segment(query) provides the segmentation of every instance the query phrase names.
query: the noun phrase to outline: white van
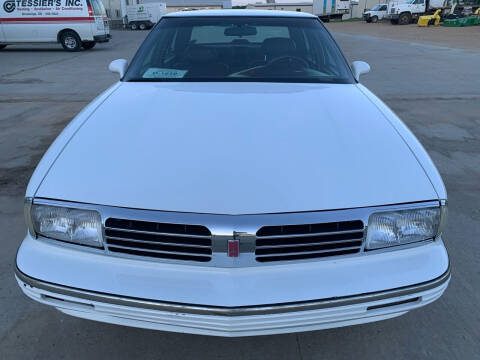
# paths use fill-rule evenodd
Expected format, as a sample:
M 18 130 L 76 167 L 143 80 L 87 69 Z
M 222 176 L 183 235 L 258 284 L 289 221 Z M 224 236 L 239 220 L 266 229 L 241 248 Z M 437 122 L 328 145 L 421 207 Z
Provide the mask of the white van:
M 81 48 L 90 49 L 94 47 L 97 42 L 107 42 L 110 38 L 108 21 L 105 10 L 101 0 L 0 0 L 0 50 L 11 44 L 40 43 L 60 42 L 66 51 L 77 51 Z

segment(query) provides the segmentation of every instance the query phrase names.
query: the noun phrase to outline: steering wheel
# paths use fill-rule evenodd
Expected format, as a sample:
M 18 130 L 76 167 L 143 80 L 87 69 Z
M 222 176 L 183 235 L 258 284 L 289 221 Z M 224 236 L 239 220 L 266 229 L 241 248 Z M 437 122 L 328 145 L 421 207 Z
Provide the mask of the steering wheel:
M 304 59 L 296 56 L 287 55 L 283 55 L 273 59 L 268 62 L 267 67 L 272 66 L 273 66 L 287 62 L 290 64 L 296 63 L 297 64 L 297 68 L 309 68 L 310 64 Z

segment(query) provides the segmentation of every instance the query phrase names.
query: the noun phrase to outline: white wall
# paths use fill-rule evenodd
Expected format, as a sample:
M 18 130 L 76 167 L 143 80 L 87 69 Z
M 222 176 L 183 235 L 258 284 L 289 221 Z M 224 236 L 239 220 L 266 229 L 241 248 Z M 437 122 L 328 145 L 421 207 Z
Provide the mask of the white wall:
M 121 0 L 102 0 L 102 2 L 107 12 L 108 17 L 112 20 L 118 20 L 122 18 L 121 5 Z

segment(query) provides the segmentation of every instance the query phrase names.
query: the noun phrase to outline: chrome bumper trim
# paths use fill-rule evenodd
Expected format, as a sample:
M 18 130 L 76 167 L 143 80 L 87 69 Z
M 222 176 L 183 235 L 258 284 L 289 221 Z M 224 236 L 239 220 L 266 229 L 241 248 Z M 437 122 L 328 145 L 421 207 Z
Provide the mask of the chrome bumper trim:
M 398 297 L 412 295 L 438 287 L 447 282 L 450 278 L 450 266 L 445 273 L 439 277 L 430 281 L 410 286 L 384 291 L 351 296 L 310 301 L 253 306 L 231 307 L 224 307 L 165 302 L 122 296 L 113 295 L 73 288 L 50 283 L 33 278 L 23 273 L 17 267 L 15 271 L 17 278 L 27 286 L 62 295 L 96 302 L 154 310 L 178 313 L 224 316 L 228 317 L 237 316 L 265 315 L 331 308 L 352 305 Z

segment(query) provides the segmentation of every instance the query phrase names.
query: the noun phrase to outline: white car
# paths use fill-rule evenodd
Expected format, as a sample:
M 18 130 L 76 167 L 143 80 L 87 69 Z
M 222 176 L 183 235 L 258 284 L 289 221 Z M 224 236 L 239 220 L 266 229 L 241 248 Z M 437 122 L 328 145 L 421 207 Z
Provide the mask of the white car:
M 377 4 L 370 10 L 364 12 L 363 16 L 364 20 L 368 23 L 377 23 L 378 21 L 384 19 L 387 14 L 387 4 Z
M 0 9 L 0 50 L 10 45 L 46 43 L 60 43 L 66 51 L 78 51 L 82 48 L 86 50 L 92 49 L 98 43 L 107 42 L 111 39 L 107 15 L 101 0 L 0 0 L 4 2 Z
M 242 336 L 306 331 L 364 323 L 395 317 L 434 301 L 442 295 L 450 280 L 449 259 L 440 235 L 445 222 L 447 194 L 440 176 L 423 147 L 393 112 L 357 80 L 370 69 L 365 62 L 353 62 L 351 69 L 328 31 L 315 16 L 296 12 L 215 10 L 167 14 L 150 33 L 128 67 L 125 60 L 115 60 L 109 67 L 122 78 L 85 108 L 57 138 L 38 165 L 27 187 L 25 209 L 28 231 L 17 253 L 16 278 L 25 295 L 73 316 L 117 324 L 170 331 L 225 336 Z

